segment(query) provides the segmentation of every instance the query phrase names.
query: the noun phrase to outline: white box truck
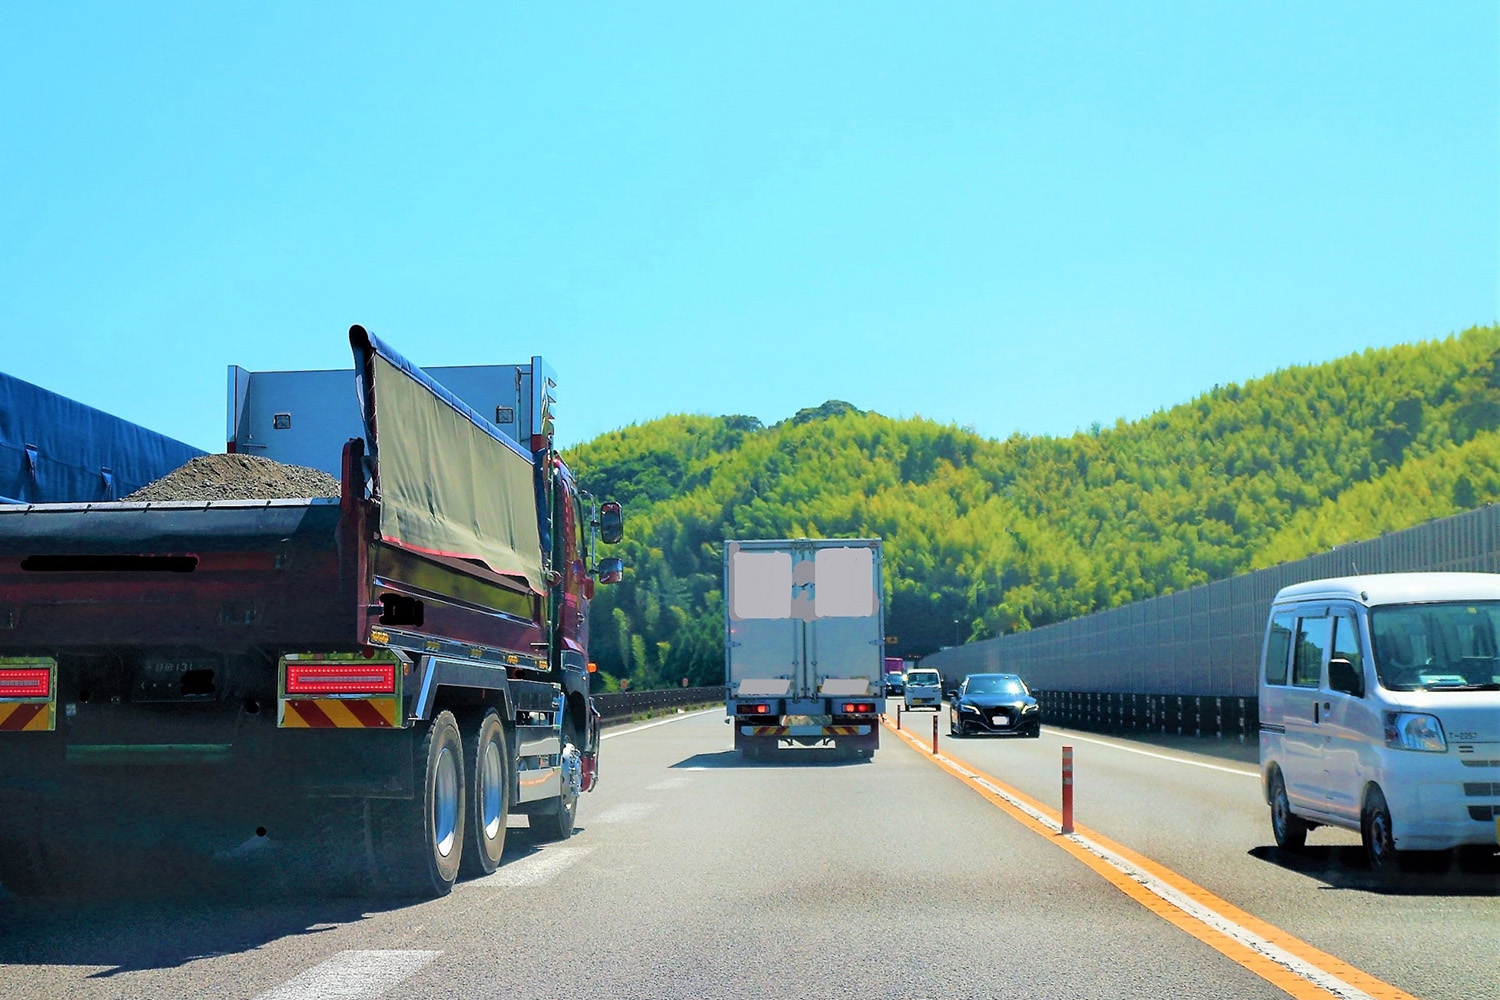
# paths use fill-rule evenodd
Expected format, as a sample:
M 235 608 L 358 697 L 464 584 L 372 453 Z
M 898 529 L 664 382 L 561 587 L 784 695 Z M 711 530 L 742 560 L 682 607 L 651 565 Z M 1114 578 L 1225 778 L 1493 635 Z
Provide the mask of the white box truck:
M 752 759 L 772 754 L 787 746 L 832 747 L 854 756 L 872 756 L 879 744 L 879 717 L 884 711 L 884 637 L 881 544 L 879 539 L 786 539 L 778 540 L 730 540 L 725 542 L 726 654 L 727 717 L 734 727 L 734 748 Z

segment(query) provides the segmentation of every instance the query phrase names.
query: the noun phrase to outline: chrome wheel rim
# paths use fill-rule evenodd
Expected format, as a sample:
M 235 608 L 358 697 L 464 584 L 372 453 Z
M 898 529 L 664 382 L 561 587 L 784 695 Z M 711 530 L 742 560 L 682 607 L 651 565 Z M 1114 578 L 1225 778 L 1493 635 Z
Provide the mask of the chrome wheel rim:
M 582 766 L 581 754 L 573 743 L 569 743 L 564 746 L 560 759 L 562 784 L 562 793 L 565 803 L 569 805 L 581 794 L 582 776 Z
M 448 858 L 456 845 L 459 808 L 458 767 L 452 751 L 445 746 L 440 752 L 436 768 L 433 796 L 433 817 L 434 846 L 438 855 L 444 858 Z
M 502 809 L 502 772 L 500 751 L 496 742 L 492 739 L 486 746 L 481 762 L 480 775 L 481 812 L 484 838 L 494 840 L 497 836 L 504 821 Z

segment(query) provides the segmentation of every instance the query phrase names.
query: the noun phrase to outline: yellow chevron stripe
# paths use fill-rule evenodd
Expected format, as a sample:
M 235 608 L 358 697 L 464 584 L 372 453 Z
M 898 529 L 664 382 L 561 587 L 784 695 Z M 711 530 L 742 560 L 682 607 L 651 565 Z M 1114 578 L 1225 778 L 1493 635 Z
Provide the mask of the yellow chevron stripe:
M 54 705 L 49 704 L 22 729 L 27 732 L 50 731 L 54 730 Z
M 334 728 L 380 728 L 376 726 L 367 726 L 350 706 L 356 702 L 374 709 L 390 728 L 397 728 L 397 701 L 393 698 L 369 698 L 365 699 L 287 699 L 281 704 L 281 728 L 329 728 L 312 726 L 294 706 L 312 706 L 328 718 Z
M 11 731 L 36 732 L 45 732 L 54 730 L 54 706 L 50 703 L 41 706 L 41 710 L 20 729 Z M 34 703 L 8 703 L 0 704 L 0 728 L 12 716 L 24 709 L 28 714 L 38 706 Z

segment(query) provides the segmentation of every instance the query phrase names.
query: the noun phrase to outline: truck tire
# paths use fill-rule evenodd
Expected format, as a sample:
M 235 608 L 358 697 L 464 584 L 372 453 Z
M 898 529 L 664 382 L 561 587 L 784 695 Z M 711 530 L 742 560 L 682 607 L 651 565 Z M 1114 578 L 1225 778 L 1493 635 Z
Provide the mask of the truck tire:
M 573 834 L 581 785 L 581 753 L 573 741 L 573 735 L 566 724 L 562 727 L 563 739 L 560 781 L 562 790 L 559 796 L 543 804 L 538 812 L 532 813 L 531 826 L 544 840 L 568 840 Z
M 438 713 L 417 741 L 414 756 L 416 793 L 411 799 L 380 802 L 380 854 L 389 889 L 402 897 L 433 898 L 448 894 L 459 874 L 465 838 L 465 803 L 464 746 L 453 714 L 446 710 Z
M 461 873 L 476 877 L 493 873 L 500 865 L 506 837 L 506 822 L 511 803 L 512 760 L 508 736 L 497 712 L 491 708 L 471 727 L 465 747 L 472 777 L 467 802 L 467 839 L 462 856 Z

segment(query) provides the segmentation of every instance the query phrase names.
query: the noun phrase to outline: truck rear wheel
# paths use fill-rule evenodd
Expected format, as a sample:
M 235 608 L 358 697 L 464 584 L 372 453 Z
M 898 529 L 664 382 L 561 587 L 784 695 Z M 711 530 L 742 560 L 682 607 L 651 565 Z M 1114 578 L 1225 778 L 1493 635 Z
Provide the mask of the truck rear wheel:
M 448 894 L 459 873 L 465 838 L 465 798 L 464 749 L 460 732 L 451 711 L 439 711 L 417 743 L 415 759 L 417 793 L 411 799 L 381 802 L 381 857 L 392 890 L 401 895 L 428 899 Z
M 462 859 L 463 874 L 475 876 L 491 874 L 497 869 L 502 858 L 506 836 L 506 821 L 510 809 L 512 768 L 509 741 L 498 713 L 492 709 L 487 711 L 470 732 L 466 748 L 473 776 L 468 797 L 467 838 Z

